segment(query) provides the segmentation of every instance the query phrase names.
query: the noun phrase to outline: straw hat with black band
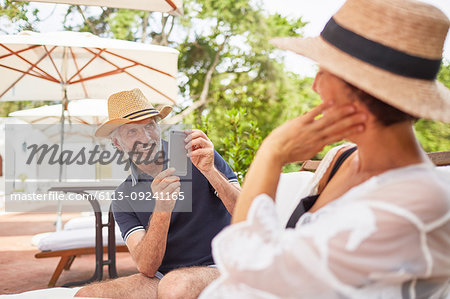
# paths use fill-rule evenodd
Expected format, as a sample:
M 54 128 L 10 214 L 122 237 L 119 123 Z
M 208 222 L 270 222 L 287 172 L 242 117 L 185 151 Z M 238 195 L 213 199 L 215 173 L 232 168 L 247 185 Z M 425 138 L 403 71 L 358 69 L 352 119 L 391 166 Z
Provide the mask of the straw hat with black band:
M 97 137 L 109 137 L 112 132 L 118 127 L 125 124 L 135 122 L 153 117 L 159 116 L 162 119 L 166 117 L 171 111 L 173 109 L 169 106 L 164 106 L 159 110 L 155 109 L 151 103 L 143 94 L 140 89 L 132 89 L 134 90 L 119 92 L 112 95 L 108 99 L 108 120 L 104 123 L 96 130 L 95 135 Z
M 400 110 L 417 117 L 450 122 L 450 90 L 436 80 L 442 59 L 442 52 L 450 21 L 443 12 L 431 5 L 412 0 L 348 0 L 328 22 L 319 37 L 311 38 L 276 38 L 270 41 L 277 47 L 295 52 L 314 60 L 327 70 L 375 97 Z

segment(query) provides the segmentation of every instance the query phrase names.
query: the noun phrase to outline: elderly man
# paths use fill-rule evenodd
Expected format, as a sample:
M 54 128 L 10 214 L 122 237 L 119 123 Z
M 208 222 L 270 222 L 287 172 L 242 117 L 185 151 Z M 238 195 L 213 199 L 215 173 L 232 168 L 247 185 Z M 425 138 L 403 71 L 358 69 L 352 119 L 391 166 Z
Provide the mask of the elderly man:
M 157 121 L 166 117 L 171 110 L 168 105 L 159 110 L 155 109 L 139 89 L 112 94 L 108 100 L 109 120 L 96 130 L 96 137 L 109 137 L 115 146 L 128 155 L 131 161 L 131 175 L 116 189 L 113 204 L 114 214 L 125 241 L 140 273 L 131 276 L 89 285 L 78 291 L 77 296 L 93 297 L 166 298 L 196 298 L 205 287 L 218 276 L 211 254 L 211 239 L 230 222 L 230 214 L 241 189 L 233 171 L 218 153 L 214 151 L 213 144 L 201 130 L 191 130 L 185 140 L 190 160 L 188 164 L 188 176 L 180 178 L 174 174 L 175 169 L 167 167 L 167 142 L 161 139 L 161 131 Z M 188 202 L 192 200 L 192 212 L 183 212 L 183 208 Z M 151 200 L 135 200 L 144 197 Z

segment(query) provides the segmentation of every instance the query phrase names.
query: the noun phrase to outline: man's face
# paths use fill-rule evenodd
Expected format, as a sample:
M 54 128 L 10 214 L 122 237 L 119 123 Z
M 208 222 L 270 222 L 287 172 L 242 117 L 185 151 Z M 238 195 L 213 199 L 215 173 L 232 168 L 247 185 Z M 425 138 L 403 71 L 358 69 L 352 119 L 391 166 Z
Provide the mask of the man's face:
M 159 126 L 153 118 L 123 125 L 119 129 L 119 137 L 116 143 L 119 149 L 128 153 L 132 152 L 130 156 L 135 163 L 137 159 L 142 161 L 143 159 L 152 160 L 160 149 L 161 142 L 160 139 L 160 130 Z

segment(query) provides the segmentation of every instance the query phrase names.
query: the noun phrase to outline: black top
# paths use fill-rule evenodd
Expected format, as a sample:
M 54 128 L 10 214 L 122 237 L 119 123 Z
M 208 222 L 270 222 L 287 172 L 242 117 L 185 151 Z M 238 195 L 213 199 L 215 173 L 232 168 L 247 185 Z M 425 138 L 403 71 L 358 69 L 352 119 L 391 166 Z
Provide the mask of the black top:
M 286 228 L 295 228 L 296 224 L 302 215 L 310 210 L 320 195 L 320 194 L 308 196 L 300 200 L 299 205 L 295 208 L 286 225 Z M 334 166 L 330 173 L 327 183 L 331 180 L 345 160 L 358 148 L 354 147 L 347 150 L 339 156 Z
M 205 177 L 189 160 L 188 167 L 188 175 L 180 178 L 182 191 L 185 197 L 183 202 L 177 202 L 171 216 L 167 240 L 166 251 L 160 267 L 158 271 L 164 274 L 174 269 L 181 267 L 208 265 L 214 264 L 211 252 L 211 242 L 214 236 L 230 223 L 231 217 L 223 203 L 217 196 L 214 189 Z M 125 241 L 131 233 L 140 230 L 147 230 L 154 204 L 154 200 L 140 200 L 142 195 L 151 193 L 150 186 L 154 178 L 144 173 L 139 172 L 136 166 L 132 163 L 131 174 L 115 191 L 117 197 L 123 198 L 112 202 L 115 219 L 119 226 Z M 217 152 L 214 152 L 214 163 L 217 169 L 231 182 L 237 182 L 236 176 L 230 167 Z M 163 141 L 164 152 L 167 153 L 167 143 Z

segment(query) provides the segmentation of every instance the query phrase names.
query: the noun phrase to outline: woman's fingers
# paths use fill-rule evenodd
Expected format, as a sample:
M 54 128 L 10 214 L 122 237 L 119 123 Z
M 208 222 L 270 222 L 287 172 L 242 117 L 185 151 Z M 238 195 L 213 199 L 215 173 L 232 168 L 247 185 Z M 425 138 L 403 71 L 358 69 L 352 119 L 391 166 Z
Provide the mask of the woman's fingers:
M 364 125 L 364 124 L 367 119 L 367 115 L 363 113 L 358 113 L 354 114 L 348 115 L 347 116 L 339 120 L 335 121 L 332 125 L 325 127 L 321 130 L 321 134 L 325 136 L 330 136 L 334 134 L 338 134 L 342 132 L 344 133 L 348 130 L 358 125 Z
M 344 105 L 346 106 L 330 107 L 325 110 L 324 116 L 319 119 L 315 120 L 313 124 L 314 129 L 321 130 L 322 130 L 330 126 L 332 126 L 348 117 L 353 114 L 355 113 L 356 109 L 353 105 Z
M 314 119 L 325 111 L 329 105 L 330 104 L 323 103 L 315 107 L 311 110 L 302 116 L 300 118 L 304 119 L 306 122 L 310 122 L 314 121 Z
M 340 141 L 341 140 L 345 139 L 347 137 L 352 135 L 361 133 L 365 130 L 365 126 L 361 124 L 358 124 L 344 130 L 343 131 L 326 136 L 323 140 L 323 144 L 325 145 Z

